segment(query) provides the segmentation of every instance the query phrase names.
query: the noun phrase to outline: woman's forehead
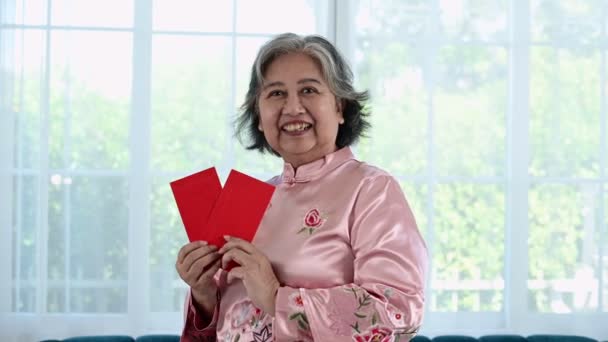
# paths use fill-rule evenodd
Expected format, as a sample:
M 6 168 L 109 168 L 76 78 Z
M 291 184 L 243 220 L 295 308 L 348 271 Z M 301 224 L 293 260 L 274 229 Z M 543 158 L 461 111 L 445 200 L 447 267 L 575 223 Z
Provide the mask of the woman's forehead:
M 271 62 L 265 72 L 263 85 L 266 87 L 270 84 L 274 84 L 278 82 L 287 82 L 291 83 L 295 82 L 300 83 L 312 82 L 321 83 L 325 83 L 324 77 L 318 64 L 313 58 L 305 54 L 290 54 L 286 55 L 280 56 Z

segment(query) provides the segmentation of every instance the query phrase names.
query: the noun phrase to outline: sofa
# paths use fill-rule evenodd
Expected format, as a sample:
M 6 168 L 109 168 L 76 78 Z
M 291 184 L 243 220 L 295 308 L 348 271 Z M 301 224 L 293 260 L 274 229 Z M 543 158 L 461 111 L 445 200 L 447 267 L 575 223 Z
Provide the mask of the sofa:
M 490 335 L 482 336 L 477 338 L 468 336 L 452 335 L 437 336 L 432 338 L 420 335 L 414 338 L 412 342 L 600 342 L 594 339 L 582 336 L 566 335 L 531 335 L 526 337 L 517 335 Z M 139 337 L 121 336 L 87 336 L 73 337 L 61 340 L 45 340 L 40 342 L 179 342 L 179 336 L 175 335 L 144 335 Z

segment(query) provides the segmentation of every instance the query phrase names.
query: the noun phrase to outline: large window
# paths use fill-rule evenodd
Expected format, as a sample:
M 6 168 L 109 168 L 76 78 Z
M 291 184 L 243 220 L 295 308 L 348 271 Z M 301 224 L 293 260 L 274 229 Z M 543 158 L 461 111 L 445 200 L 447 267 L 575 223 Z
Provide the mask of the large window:
M 191 0 L 0 0 L 0 237 L 0 340 L 37 339 L 99 333 L 179 333 L 185 288 L 174 270 L 175 255 L 187 239 L 167 182 L 214 164 L 223 180 L 233 167 L 264 180 L 281 171 L 281 160 L 244 150 L 233 137 L 232 121 L 243 98 L 255 52 L 270 37 L 279 32 L 320 33 L 335 42 L 351 61 L 359 88 L 370 89 L 373 130 L 354 150 L 359 158 L 388 170 L 399 179 L 425 237 L 432 257 L 427 290 L 427 313 L 422 334 L 573 333 L 605 339 L 608 314 L 608 230 L 606 108 L 606 51 L 608 4 L 602 0 L 441 0 L 437 1 L 383 0 L 211 1 Z

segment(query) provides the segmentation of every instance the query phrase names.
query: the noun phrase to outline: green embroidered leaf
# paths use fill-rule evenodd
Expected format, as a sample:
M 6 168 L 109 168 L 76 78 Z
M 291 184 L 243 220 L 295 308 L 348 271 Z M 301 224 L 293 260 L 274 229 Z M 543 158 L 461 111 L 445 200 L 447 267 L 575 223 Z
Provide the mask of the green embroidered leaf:
M 301 317 L 304 322 L 308 325 L 309 325 L 309 324 L 306 314 L 301 314 Z
M 307 230 L 308 228 L 309 227 L 304 227 L 300 229 L 297 233 L 298 234 L 299 234 Z
M 365 294 L 363 298 L 363 300 L 361 304 L 362 306 L 366 306 L 370 304 L 371 302 L 371 296 L 369 294 Z
M 360 333 L 362 332 L 360 331 L 358 321 L 354 324 L 353 325 L 349 325 L 353 328 L 354 331 L 355 329 L 355 332 Z
M 240 334 L 237 334 L 234 339 L 234 342 L 238 342 L 240 339 Z
M 299 328 L 305 331 L 308 331 L 309 330 L 308 325 L 307 325 L 301 320 L 297 320 L 297 321 Z
M 297 312 L 289 316 L 289 320 L 293 320 L 298 318 L 301 315 L 303 315 L 299 312 Z
M 362 319 L 367 317 L 366 315 L 356 312 L 355 311 L 354 315 L 359 318 L 363 318 Z
M 379 317 L 378 316 L 378 312 L 374 312 L 372 316 L 371 325 L 375 325 L 378 321 Z

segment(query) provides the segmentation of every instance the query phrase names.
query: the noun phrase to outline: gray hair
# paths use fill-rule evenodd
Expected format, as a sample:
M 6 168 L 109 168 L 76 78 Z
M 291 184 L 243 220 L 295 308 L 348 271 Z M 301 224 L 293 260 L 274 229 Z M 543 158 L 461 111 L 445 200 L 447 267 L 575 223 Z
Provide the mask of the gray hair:
M 311 57 L 318 65 L 324 78 L 332 92 L 342 104 L 342 109 L 345 122 L 339 128 L 335 144 L 340 148 L 354 144 L 365 132 L 370 126 L 366 118 L 369 114 L 364 108 L 369 96 L 368 91 L 356 92 L 353 86 L 353 74 L 345 59 L 335 47 L 326 39 L 317 35 L 301 36 L 291 33 L 285 33 L 277 36 L 262 46 L 259 51 L 252 67 L 249 88 L 239 115 L 236 121 L 237 127 L 236 131 L 239 141 L 244 134 L 250 139 L 250 144 L 245 144 L 247 149 L 256 149 L 262 152 L 269 152 L 278 155 L 269 145 L 266 141 L 263 133 L 258 130 L 259 120 L 259 111 L 258 102 L 267 68 L 277 57 L 291 53 L 302 53 Z

